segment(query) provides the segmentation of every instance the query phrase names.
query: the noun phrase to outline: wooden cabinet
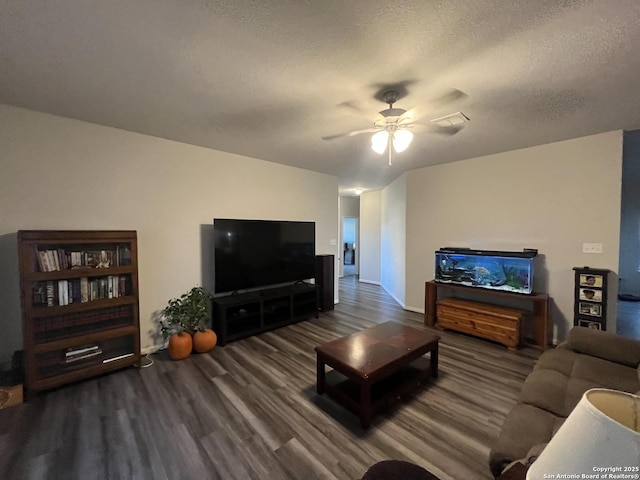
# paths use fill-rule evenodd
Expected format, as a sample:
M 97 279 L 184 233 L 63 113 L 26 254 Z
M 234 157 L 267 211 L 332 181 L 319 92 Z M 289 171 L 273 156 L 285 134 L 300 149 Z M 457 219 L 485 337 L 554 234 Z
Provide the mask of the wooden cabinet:
M 214 298 L 213 303 L 213 328 L 218 336 L 218 345 L 223 346 L 228 342 L 287 325 L 312 316 L 318 317 L 318 291 L 316 285 L 298 283 L 292 286 L 266 289 L 258 291 Z
M 18 231 L 20 282 L 25 358 L 25 387 L 28 391 L 39 391 L 132 365 L 140 360 L 137 254 L 137 236 L 135 231 L 29 231 Z
M 524 305 L 531 309 L 526 316 L 524 321 L 533 320 L 534 344 L 543 351 L 551 344 L 552 327 L 549 312 L 549 295 L 544 293 L 519 294 L 446 283 L 440 283 L 432 280 L 425 282 L 425 305 L 424 324 L 432 327 L 436 325 L 437 317 L 436 305 L 439 298 L 443 297 L 445 293 L 451 296 L 478 297 L 486 299 L 486 303 L 511 306 L 511 304 Z
M 444 298 L 437 301 L 437 326 L 442 329 L 448 329 L 462 332 L 495 341 L 503 344 L 511 350 L 515 350 L 520 342 L 520 335 L 521 323 L 524 317 L 524 312 L 520 310 L 456 298 Z
M 586 267 L 575 267 L 574 298 L 574 325 L 603 330 L 606 330 L 607 324 L 607 311 L 609 280 L 610 270 L 606 269 L 598 269 Z

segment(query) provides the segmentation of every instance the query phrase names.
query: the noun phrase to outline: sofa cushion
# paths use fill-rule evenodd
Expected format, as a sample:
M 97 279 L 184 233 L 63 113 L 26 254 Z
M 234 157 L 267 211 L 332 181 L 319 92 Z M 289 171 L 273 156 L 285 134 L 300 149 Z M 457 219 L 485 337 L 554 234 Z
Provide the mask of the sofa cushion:
M 545 351 L 545 353 L 540 356 L 534 367 L 534 371 L 540 369 L 544 369 L 555 370 L 562 373 L 567 377 L 571 375 L 576 354 L 571 350 L 567 348 L 561 348 L 559 347 L 554 349 Z
M 554 370 L 546 369 L 535 369 L 526 379 L 520 393 L 519 402 L 543 409 L 558 416 L 566 416 L 565 400 L 569 377 L 562 373 Z
M 640 365 L 640 345 L 638 341 L 633 339 L 614 334 L 609 332 L 591 329 L 584 327 L 574 327 L 569 332 L 567 341 L 573 350 L 577 352 L 593 356 L 636 368 Z
M 577 355 L 573 367 L 571 377 L 584 380 L 595 385 L 616 390 L 620 390 L 628 392 L 634 392 L 639 388 L 638 379 L 636 370 L 623 365 L 599 358 L 581 354 Z
M 640 388 L 635 370 L 625 366 L 602 359 L 572 352 L 568 350 L 556 350 L 546 351 L 540 358 L 533 371 L 524 382 L 519 398 L 520 402 L 539 407 L 559 416 L 567 417 L 580 400 L 585 391 L 592 388 L 607 388 L 632 392 Z
M 520 403 L 515 406 L 508 414 L 498 441 L 491 450 L 490 461 L 491 472 L 496 476 L 510 463 L 515 459 L 525 457 L 533 445 L 547 442 L 562 424 L 565 419 L 534 406 Z

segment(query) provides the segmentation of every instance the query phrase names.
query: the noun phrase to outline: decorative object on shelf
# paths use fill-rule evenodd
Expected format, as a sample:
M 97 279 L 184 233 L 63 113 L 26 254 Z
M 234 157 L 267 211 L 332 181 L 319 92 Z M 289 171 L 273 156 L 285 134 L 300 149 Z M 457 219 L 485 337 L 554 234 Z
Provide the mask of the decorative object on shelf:
M 583 397 L 528 471 L 526 478 L 530 480 L 548 478 L 551 472 L 557 478 L 604 478 L 608 474 L 616 475 L 620 473 L 629 475 L 614 478 L 635 478 L 638 474 L 638 460 L 640 456 L 640 397 L 630 393 L 605 389 L 591 389 L 584 393 Z
M 201 353 L 205 353 L 210 351 L 216 346 L 217 340 L 217 336 L 213 330 L 209 328 L 204 328 L 202 329 L 198 329 L 193 335 L 193 347 L 196 352 Z
M 191 334 L 184 331 L 179 331 L 170 336 L 167 349 L 170 357 L 174 360 L 181 360 L 186 358 L 190 355 L 193 348 L 193 340 Z

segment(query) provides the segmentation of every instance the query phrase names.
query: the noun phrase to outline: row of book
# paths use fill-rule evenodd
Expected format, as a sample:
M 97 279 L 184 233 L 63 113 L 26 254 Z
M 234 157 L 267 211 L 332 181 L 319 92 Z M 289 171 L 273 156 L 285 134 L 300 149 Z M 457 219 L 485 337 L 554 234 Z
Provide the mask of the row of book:
M 82 277 L 78 279 L 34 282 L 32 292 L 32 303 L 34 307 L 50 306 L 62 306 L 74 303 L 83 303 L 101 299 L 115 298 L 129 294 L 131 278 L 127 275 L 110 275 L 104 277 L 94 278 Z
M 91 250 L 81 251 L 69 251 L 63 248 L 49 249 L 40 249 L 36 248 L 36 255 L 38 263 L 38 267 L 41 272 L 48 272 L 82 268 L 105 268 L 131 265 L 131 251 L 128 244 L 119 245 L 114 249 Z

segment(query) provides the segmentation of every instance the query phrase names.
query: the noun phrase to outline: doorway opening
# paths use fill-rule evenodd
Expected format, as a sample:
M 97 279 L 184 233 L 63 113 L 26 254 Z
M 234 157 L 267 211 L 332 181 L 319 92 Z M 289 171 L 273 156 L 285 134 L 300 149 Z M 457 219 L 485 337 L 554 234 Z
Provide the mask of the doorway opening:
M 343 258 L 343 276 L 349 276 L 358 275 L 358 255 L 359 251 L 357 246 L 358 218 L 352 217 L 343 217 L 342 239 L 343 251 L 342 260 Z

